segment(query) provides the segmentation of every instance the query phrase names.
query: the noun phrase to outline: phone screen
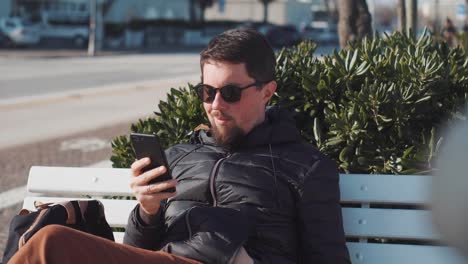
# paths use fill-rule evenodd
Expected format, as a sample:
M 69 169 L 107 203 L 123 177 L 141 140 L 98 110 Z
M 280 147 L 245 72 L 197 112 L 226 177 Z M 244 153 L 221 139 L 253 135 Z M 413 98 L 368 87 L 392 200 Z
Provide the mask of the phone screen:
M 160 141 L 158 136 L 154 134 L 149 134 L 131 133 L 130 138 L 131 142 L 136 158 L 139 159 L 149 157 L 151 161 L 149 165 L 142 169 L 142 173 L 147 171 L 164 165 L 167 168 L 166 173 L 150 181 L 150 183 L 160 182 L 172 179 L 172 178 L 164 150 L 161 146 Z M 163 191 L 165 192 L 174 192 L 176 188 L 170 188 Z

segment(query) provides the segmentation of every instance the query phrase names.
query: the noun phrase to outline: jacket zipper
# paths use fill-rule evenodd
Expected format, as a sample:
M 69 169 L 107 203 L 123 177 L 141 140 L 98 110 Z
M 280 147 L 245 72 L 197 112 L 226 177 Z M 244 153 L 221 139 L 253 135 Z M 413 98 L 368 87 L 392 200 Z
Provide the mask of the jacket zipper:
M 218 160 L 215 164 L 210 174 L 209 182 L 210 186 L 210 191 L 213 201 L 213 207 L 217 207 L 218 203 L 216 194 L 215 183 L 216 176 L 217 176 L 220 164 L 230 156 L 230 155 L 227 156 Z
M 193 207 L 189 209 L 185 215 L 185 220 L 187 228 L 189 235 L 189 239 L 192 238 L 193 232 L 192 234 L 192 229 L 190 223 L 190 216 L 191 210 L 195 207 Z

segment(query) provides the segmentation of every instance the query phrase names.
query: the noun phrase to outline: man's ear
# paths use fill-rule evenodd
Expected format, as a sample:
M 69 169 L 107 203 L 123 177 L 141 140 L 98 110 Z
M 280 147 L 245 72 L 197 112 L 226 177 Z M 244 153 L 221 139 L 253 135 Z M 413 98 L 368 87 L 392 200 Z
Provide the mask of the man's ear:
M 273 80 L 264 85 L 263 90 L 262 88 L 263 94 L 263 99 L 265 106 L 274 94 L 276 92 L 277 86 L 277 85 L 276 81 Z

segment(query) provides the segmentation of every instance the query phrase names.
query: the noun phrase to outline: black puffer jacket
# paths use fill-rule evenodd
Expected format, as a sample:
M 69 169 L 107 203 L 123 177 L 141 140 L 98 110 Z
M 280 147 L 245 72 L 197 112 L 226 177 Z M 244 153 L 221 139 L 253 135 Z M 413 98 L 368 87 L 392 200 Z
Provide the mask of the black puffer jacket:
M 234 150 L 228 151 L 215 145 L 208 132 L 200 131 L 194 134 L 190 144 L 181 144 L 171 147 L 167 152 L 173 176 L 178 179 L 177 196 L 167 201 L 161 213 L 160 222 L 157 226 L 147 227 L 142 226 L 135 209 L 130 217 L 126 232 L 125 243 L 144 248 L 159 249 L 163 247 L 167 251 L 199 260 L 206 263 L 228 263 L 242 244 L 255 263 L 350 263 L 344 237 L 339 199 L 338 171 L 335 163 L 311 146 L 301 142 L 301 138 L 292 118 L 278 108 L 272 108 L 267 111 L 266 120 L 249 133 L 243 143 Z M 209 233 L 211 223 L 199 225 L 202 235 L 193 236 L 198 230 L 191 230 L 191 237 L 172 231 L 185 229 L 173 227 L 183 222 L 190 227 L 193 216 L 187 217 L 187 212 L 200 207 L 214 207 L 229 211 L 229 217 L 219 218 L 226 233 L 214 231 Z M 219 258 L 199 254 L 207 250 L 207 245 L 220 248 L 212 251 L 225 256 Z M 175 251 L 170 241 L 177 241 Z

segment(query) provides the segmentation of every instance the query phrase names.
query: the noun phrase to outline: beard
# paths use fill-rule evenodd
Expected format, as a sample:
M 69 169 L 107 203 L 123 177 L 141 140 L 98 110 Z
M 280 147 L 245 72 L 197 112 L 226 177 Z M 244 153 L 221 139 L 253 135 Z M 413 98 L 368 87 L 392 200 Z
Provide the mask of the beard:
M 211 131 L 214 139 L 217 145 L 221 146 L 228 149 L 232 149 L 239 145 L 243 139 L 245 135 L 244 131 L 240 127 L 236 125 L 229 127 L 221 127 L 217 126 L 213 120 L 211 123 Z M 226 115 L 220 111 L 213 111 L 211 114 L 214 116 Z

